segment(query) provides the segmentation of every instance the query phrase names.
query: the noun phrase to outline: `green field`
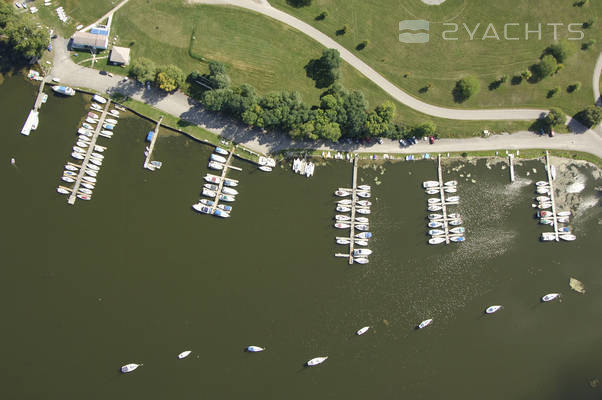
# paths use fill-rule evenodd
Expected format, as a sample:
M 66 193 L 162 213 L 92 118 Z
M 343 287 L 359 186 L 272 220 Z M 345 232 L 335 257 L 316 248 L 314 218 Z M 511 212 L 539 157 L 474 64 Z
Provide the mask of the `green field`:
M 42 0 L 38 0 L 36 5 L 39 9 L 38 16 L 46 25 L 50 26 L 63 35 L 69 36 L 75 31 L 75 27 L 80 24 L 84 25 L 88 25 L 101 17 L 121 1 L 119 0 L 54 0 L 51 6 L 45 7 Z M 63 7 L 66 14 L 70 18 L 65 25 L 57 17 L 56 9 L 59 5 Z
M 587 51 L 580 50 L 581 43 L 590 39 L 602 40 L 602 25 L 598 20 L 588 30 L 573 26 L 573 30 L 581 29 L 585 36 L 583 41 L 574 41 L 576 49 L 561 72 L 536 84 L 524 83 L 517 85 L 505 84 L 495 90 L 488 90 L 489 84 L 503 74 L 513 76 L 536 62 L 544 49 L 553 42 L 553 28 L 545 24 L 563 22 L 563 26 L 558 27 L 558 40 L 569 36 L 567 24 L 584 22 L 602 16 L 602 1 L 592 0 L 582 8 L 573 6 L 574 1 L 564 0 L 529 1 L 517 0 L 494 1 L 448 0 L 440 6 L 428 6 L 417 0 L 314 0 L 310 7 L 294 8 L 285 0 L 270 0 L 271 5 L 300 18 L 335 39 L 401 88 L 427 102 L 446 106 L 468 108 L 516 107 L 521 106 L 544 107 L 557 106 L 572 114 L 592 103 L 592 78 L 593 68 L 601 47 L 599 42 Z M 411 44 L 399 42 L 399 21 L 420 19 L 430 21 L 430 39 L 429 43 Z M 467 74 L 473 74 L 481 80 L 481 93 L 460 105 L 456 104 L 451 93 L 456 81 Z M 530 40 L 524 40 L 526 22 L 533 31 L 538 23 L 542 23 L 541 41 L 532 32 Z M 442 31 L 454 29 L 442 23 L 458 23 L 458 32 L 447 36 L 459 40 L 451 41 L 442 40 Z M 489 24 L 493 26 L 501 40 L 482 39 Z M 505 23 L 517 23 L 521 25 L 508 27 L 508 37 L 521 37 L 518 41 L 504 41 L 504 27 Z M 571 94 L 566 91 L 567 86 L 579 80 L 582 85 L 580 90 Z M 548 91 L 557 86 L 562 90 L 552 98 L 547 98 Z M 370 42 L 366 49 L 359 51 L 355 48 L 363 39 Z M 342 36 L 335 33 L 347 23 L 349 31 Z M 315 18 L 324 10 L 329 11 L 326 19 L 320 21 Z M 434 86 L 426 93 L 419 92 L 429 81 Z M 480 23 L 471 41 L 464 24 L 472 31 Z M 494 36 L 492 29 L 487 34 Z

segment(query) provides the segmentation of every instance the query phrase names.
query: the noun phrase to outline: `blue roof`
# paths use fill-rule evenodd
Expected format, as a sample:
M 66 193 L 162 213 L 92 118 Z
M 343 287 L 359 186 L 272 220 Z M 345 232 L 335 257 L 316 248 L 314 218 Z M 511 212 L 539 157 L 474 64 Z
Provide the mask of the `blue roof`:
M 96 34 L 107 36 L 109 35 L 109 31 L 106 29 L 92 28 L 89 33 Z

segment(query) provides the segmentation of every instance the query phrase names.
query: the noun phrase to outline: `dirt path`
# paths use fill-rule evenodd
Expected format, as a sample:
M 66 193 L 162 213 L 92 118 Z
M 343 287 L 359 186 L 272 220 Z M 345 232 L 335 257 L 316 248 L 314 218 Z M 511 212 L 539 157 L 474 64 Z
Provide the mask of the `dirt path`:
M 100 18 L 91 24 L 81 29 L 82 32 L 86 32 L 94 26 L 101 23 L 104 20 L 110 17 L 111 16 L 124 5 L 130 0 L 123 0 L 117 5 Z

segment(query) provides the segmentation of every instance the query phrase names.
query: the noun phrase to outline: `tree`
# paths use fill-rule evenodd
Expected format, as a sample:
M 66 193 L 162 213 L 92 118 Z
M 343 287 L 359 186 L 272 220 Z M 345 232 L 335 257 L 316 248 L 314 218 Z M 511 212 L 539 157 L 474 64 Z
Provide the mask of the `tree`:
M 396 107 L 391 101 L 385 101 L 385 102 L 377 106 L 374 111 L 368 113 L 365 125 L 365 133 L 369 136 L 388 136 L 395 128 L 393 122 L 396 112 Z
M 565 124 L 566 122 L 566 117 L 564 113 L 560 109 L 556 108 L 551 108 L 550 110 L 543 120 L 545 124 L 549 126 L 550 127 L 560 126 Z
M 314 19 L 319 20 L 325 20 L 328 15 L 329 15 L 327 10 L 324 10 Z
M 457 102 L 461 102 L 465 101 L 479 92 L 480 88 L 480 83 L 476 77 L 472 76 L 467 76 L 457 82 L 453 92 L 454 97 Z
M 334 49 L 327 49 L 323 51 L 321 58 L 311 60 L 305 67 L 307 76 L 314 80 L 317 88 L 324 88 L 331 85 L 340 78 L 340 69 L 341 59 L 338 50 Z
M 217 89 L 204 92 L 202 100 L 203 104 L 208 110 L 218 112 L 224 110 L 229 100 L 232 95 L 232 89 Z
M 6 42 L 11 50 L 17 55 L 23 58 L 28 59 L 41 56 L 42 52 L 48 45 L 48 34 L 43 29 L 38 27 L 32 20 L 27 19 L 20 15 L 16 15 L 13 11 L 6 10 L 6 3 L 2 3 L 3 5 L 0 11 L 0 22 L 1 34 L 6 38 Z
M 543 79 L 551 75 L 556 72 L 558 64 L 556 59 L 553 55 L 549 54 L 543 57 L 539 63 L 534 65 L 532 68 L 534 74 L 534 78 L 538 81 Z
M 166 92 L 171 92 L 179 88 L 183 83 L 185 78 L 184 74 L 181 69 L 174 65 L 169 65 L 159 69 L 156 75 L 156 83 L 158 87 L 162 90 Z
M 154 62 L 146 58 L 138 58 L 132 62 L 131 67 L 130 65 L 129 75 L 137 80 L 142 83 L 155 80 L 156 72 L 156 66 Z
M 314 134 L 319 137 L 334 142 L 338 141 L 341 136 L 341 132 L 339 124 L 331 120 L 328 114 L 322 109 L 319 109 L 314 111 L 312 115 L 312 120 L 314 127 Z
M 308 6 L 310 6 L 312 2 L 312 0 L 287 0 L 287 4 L 288 3 L 294 7 L 298 8 Z
M 426 122 L 421 124 L 417 126 L 413 129 L 413 135 L 419 138 L 432 136 L 436 134 L 436 126 L 433 122 L 429 121 Z
M 567 92 L 572 93 L 578 91 L 581 87 L 581 82 L 578 81 L 571 84 L 567 87 Z
M 229 87 L 230 83 L 230 80 L 227 74 L 226 66 L 222 63 L 217 61 L 211 61 L 209 64 L 209 75 L 206 77 L 210 85 L 215 89 L 221 89 Z
M 562 41 L 551 45 L 544 51 L 544 55 L 549 54 L 555 58 L 558 63 L 564 63 L 568 58 L 574 52 L 574 48 L 568 41 Z
M 592 105 L 581 111 L 575 115 L 575 118 L 581 122 L 587 127 L 590 128 L 598 125 L 602 120 L 602 108 Z

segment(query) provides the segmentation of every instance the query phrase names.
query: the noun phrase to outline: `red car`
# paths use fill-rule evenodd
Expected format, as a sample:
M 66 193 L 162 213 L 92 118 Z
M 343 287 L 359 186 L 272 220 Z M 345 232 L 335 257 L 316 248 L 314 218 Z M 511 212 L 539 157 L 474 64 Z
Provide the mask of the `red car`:
M 432 136 L 429 136 L 429 142 L 430 144 L 434 144 L 435 140 L 436 139 Z

